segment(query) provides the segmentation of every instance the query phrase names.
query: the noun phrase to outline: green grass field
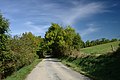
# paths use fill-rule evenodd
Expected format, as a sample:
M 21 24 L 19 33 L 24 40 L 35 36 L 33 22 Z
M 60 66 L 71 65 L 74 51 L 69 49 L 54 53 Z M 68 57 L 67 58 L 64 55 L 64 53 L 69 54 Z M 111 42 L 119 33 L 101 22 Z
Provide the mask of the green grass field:
M 114 50 L 115 50 L 119 47 L 120 41 L 116 41 L 118 42 L 113 42 L 99 45 L 85 48 L 81 49 L 81 52 L 89 54 L 99 54 L 111 52 L 113 51 L 111 45 L 112 45 Z
M 9 76 L 5 79 L 3 80 L 24 80 L 26 77 L 32 70 L 41 60 L 42 59 L 36 59 L 33 63 L 29 65 L 22 68 L 10 76 Z

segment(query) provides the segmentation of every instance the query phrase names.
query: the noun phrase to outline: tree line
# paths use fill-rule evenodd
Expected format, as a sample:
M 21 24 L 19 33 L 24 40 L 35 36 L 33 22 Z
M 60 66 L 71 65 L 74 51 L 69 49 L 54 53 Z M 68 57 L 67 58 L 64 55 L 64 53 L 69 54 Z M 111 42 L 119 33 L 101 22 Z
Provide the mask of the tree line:
M 37 49 L 38 50 L 40 43 L 42 40 L 42 38 L 38 36 L 34 36 L 31 32 L 25 33 L 22 34 L 18 36 L 18 35 L 12 37 L 11 35 L 10 37 L 9 30 L 9 21 L 2 16 L 2 14 L 0 14 L 0 77 L 4 78 L 12 74 L 13 72 L 18 70 L 24 66 L 31 64 L 36 58 L 38 58 L 37 54 L 36 53 Z
M 101 39 L 91 40 L 93 41 L 88 40 L 84 43 L 84 47 L 89 47 L 97 45 L 103 44 L 111 42 L 120 41 L 120 39 L 114 38 L 110 40 L 111 39 L 102 38 Z

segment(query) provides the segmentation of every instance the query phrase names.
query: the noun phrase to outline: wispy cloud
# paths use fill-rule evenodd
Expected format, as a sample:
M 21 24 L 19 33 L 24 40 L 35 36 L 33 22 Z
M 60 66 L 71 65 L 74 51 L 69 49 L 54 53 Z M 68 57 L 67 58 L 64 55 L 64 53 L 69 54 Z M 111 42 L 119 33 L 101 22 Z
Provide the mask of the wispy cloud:
M 29 30 L 28 31 L 33 33 L 36 34 L 42 35 L 42 38 L 44 36 L 43 33 L 44 35 L 50 25 L 37 25 L 30 21 L 28 21 L 24 23 L 24 26 L 28 28 Z
M 88 24 L 88 27 L 85 29 L 81 31 L 80 30 L 80 35 L 83 37 L 87 35 L 98 31 L 99 30 L 101 29 L 97 27 L 96 28 L 95 24 Z
M 27 17 L 25 18 L 32 18 L 37 19 L 42 21 L 51 23 L 52 22 L 57 22 L 68 25 L 72 25 L 79 20 L 81 20 L 87 18 L 96 14 L 101 13 L 108 12 L 108 10 L 106 10 L 106 6 L 103 3 L 99 2 L 93 2 L 85 3 L 81 2 L 80 4 L 76 1 L 69 1 L 70 4 L 70 2 L 72 3 L 70 7 L 66 7 L 71 4 L 62 5 L 64 4 L 62 2 L 62 4 L 55 2 L 51 3 L 53 2 L 46 2 L 46 3 L 42 1 L 43 2 L 38 4 L 37 1 L 35 6 L 26 7 L 24 6 L 26 8 L 22 9 L 25 10 L 21 13 L 26 15 L 23 15 Z M 28 14 L 26 14 L 26 11 L 28 11 Z
M 79 2 L 76 0 L 65 0 L 67 1 L 61 0 L 56 1 L 50 0 L 32 0 L 28 1 L 20 0 L 19 2 L 14 0 L 12 1 L 4 1 L 9 3 L 5 4 L 10 6 L 9 7 L 5 6 L 4 6 L 3 10 L 10 18 L 10 20 L 15 20 L 10 23 L 13 25 L 14 25 L 14 27 L 18 27 L 22 29 L 16 31 L 19 32 L 17 33 L 26 32 L 30 32 L 28 31 L 35 33 L 33 34 L 37 34 L 39 33 L 43 35 L 44 35 L 45 31 L 47 31 L 48 27 L 51 25 L 48 25 L 52 22 L 61 24 L 66 25 L 73 25 L 78 21 L 89 18 L 89 17 L 94 15 L 97 14 L 102 13 L 107 11 L 106 8 L 106 7 L 103 3 L 99 2 L 90 2 L 84 3 L 84 0 L 80 0 L 80 2 Z M 93 32 L 97 29 L 94 27 L 88 27 L 88 29 L 84 30 L 83 36 L 89 33 Z M 20 26 L 24 26 L 26 28 L 24 28 Z M 14 29 L 16 28 L 12 28 Z M 15 31 L 17 30 L 13 30 Z M 12 4 L 13 3 L 15 4 Z M 37 23 L 39 24 L 36 24 Z
M 107 8 L 103 5 L 103 3 L 98 2 L 100 3 L 97 2 L 93 2 L 91 3 L 85 4 L 81 4 L 74 7 L 68 10 L 64 11 L 63 15 L 61 15 L 61 19 L 65 24 L 69 24 L 69 25 L 73 24 L 78 20 L 82 20 L 83 18 L 87 18 L 93 15 L 100 13 L 106 12 L 108 10 L 104 10 Z
M 119 6 L 117 5 L 119 4 L 115 3 L 110 7 L 114 7 Z

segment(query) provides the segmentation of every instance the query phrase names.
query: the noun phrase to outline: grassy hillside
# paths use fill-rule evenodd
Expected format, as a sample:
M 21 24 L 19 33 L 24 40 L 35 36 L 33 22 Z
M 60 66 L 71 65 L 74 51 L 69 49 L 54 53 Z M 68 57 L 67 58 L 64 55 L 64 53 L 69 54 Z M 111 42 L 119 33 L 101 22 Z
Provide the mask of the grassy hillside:
M 120 42 L 119 40 L 118 42 L 114 42 L 100 45 L 86 48 L 82 49 L 83 52 L 87 54 L 83 54 L 86 56 L 82 56 L 82 55 L 76 58 L 77 57 L 69 57 L 71 56 L 67 57 L 69 56 L 63 57 L 61 58 L 62 62 L 73 69 L 81 73 L 90 77 L 94 80 L 120 80 L 120 47 L 118 45 Z M 112 51 L 110 46 L 113 45 L 115 49 L 116 48 L 118 47 L 118 49 L 116 51 L 112 52 L 110 51 Z M 95 55 L 97 54 L 102 54 L 100 55 Z M 88 53 L 93 53 L 91 54 Z M 79 54 L 81 54 L 80 52 Z
M 99 54 L 111 52 L 113 51 L 112 48 L 113 46 L 113 49 L 116 50 L 117 49 L 119 45 L 117 44 L 120 44 L 120 41 L 116 41 L 118 42 L 113 42 L 100 45 L 89 47 L 81 49 L 81 52 L 89 54 L 89 53 L 92 54 Z M 110 46 L 112 45 L 112 47 Z

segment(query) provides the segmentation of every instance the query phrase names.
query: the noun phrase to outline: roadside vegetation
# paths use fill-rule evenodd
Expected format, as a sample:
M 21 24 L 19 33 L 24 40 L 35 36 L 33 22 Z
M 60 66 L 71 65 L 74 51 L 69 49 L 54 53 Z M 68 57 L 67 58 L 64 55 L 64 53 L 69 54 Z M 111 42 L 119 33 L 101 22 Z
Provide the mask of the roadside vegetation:
M 8 20 L 4 18 L 2 14 L 0 14 L 0 79 L 6 78 L 8 76 L 22 68 L 22 67 L 30 65 L 35 60 L 39 57 L 38 56 L 35 52 L 39 50 L 39 46 L 43 39 L 41 37 L 33 35 L 31 32 L 27 32 L 20 35 L 12 36 L 10 36 L 9 31 L 9 22 Z
M 42 59 L 37 59 L 32 62 L 34 63 L 29 64 L 31 65 L 25 66 L 16 72 L 15 72 L 10 76 L 9 76 L 5 79 L 3 80 L 24 80 L 27 76 L 32 70 L 34 67 L 35 69 L 35 67 L 41 60 Z

